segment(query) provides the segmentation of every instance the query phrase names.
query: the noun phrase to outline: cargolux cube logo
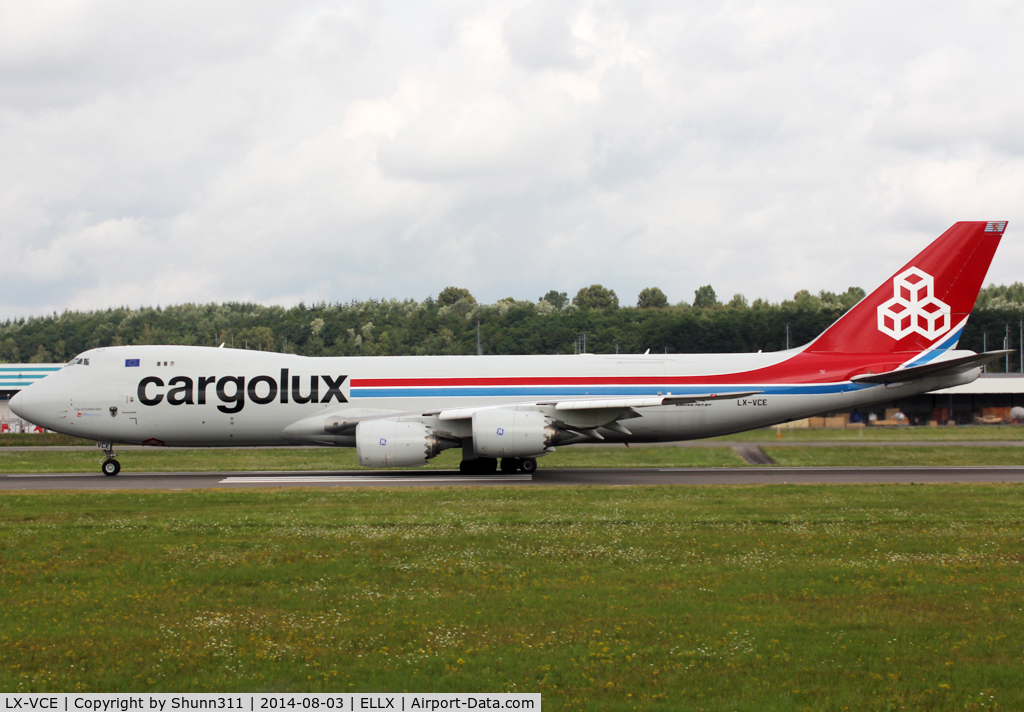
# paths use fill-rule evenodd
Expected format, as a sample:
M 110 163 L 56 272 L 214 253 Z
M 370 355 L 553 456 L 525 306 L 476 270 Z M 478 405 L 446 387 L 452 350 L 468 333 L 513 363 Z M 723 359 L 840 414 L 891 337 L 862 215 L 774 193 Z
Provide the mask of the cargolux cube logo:
M 934 281 L 932 276 L 912 266 L 894 278 L 894 296 L 877 308 L 878 329 L 898 341 L 915 332 L 930 340 L 934 340 L 951 329 L 950 306 L 934 297 Z

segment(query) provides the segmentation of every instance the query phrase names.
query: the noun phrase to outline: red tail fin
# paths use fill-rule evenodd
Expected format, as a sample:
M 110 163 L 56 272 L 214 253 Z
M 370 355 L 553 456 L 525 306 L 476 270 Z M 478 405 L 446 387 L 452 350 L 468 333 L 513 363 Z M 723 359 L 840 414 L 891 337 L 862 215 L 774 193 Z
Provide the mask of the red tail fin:
M 865 353 L 918 352 L 934 347 L 953 348 L 973 307 L 993 256 L 1006 226 L 1006 222 L 958 222 L 940 236 L 878 288 L 832 325 L 806 349 L 811 352 L 861 352 Z

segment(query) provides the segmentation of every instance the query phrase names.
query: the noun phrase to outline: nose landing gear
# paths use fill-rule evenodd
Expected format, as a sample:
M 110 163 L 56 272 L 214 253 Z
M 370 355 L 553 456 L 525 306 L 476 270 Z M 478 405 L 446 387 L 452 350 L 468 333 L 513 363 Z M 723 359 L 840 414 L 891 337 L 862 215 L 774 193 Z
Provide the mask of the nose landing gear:
M 112 442 L 97 442 L 97 446 L 103 450 L 105 457 L 101 465 L 101 470 L 104 475 L 109 476 L 115 476 L 119 473 L 121 468 L 119 463 L 116 459 L 116 454 L 113 450 Z

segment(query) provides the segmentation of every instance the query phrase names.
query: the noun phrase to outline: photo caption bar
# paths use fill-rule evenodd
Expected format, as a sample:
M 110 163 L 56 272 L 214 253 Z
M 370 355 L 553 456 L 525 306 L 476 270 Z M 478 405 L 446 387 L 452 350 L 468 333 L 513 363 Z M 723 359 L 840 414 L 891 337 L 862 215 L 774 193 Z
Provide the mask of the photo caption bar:
M 2 693 L 3 703 L 2 711 L 37 712 L 163 712 L 201 710 L 217 710 L 249 712 L 314 710 L 356 712 L 362 710 L 388 710 L 393 712 L 463 710 L 541 710 L 541 693 L 439 693 L 429 694 L 400 693 L 276 694 L 158 693 L 53 693 L 32 693 L 16 694 Z

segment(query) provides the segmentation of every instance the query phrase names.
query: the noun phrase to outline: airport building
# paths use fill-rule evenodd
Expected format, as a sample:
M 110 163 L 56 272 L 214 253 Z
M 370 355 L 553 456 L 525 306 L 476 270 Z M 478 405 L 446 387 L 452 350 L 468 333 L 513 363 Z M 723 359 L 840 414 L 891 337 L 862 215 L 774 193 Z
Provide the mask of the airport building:
M 961 425 L 980 423 L 990 423 L 1009 422 L 1013 408 L 1024 408 L 1024 375 L 1017 373 L 984 373 L 972 383 L 898 400 L 888 404 L 888 408 L 898 408 L 907 418 L 911 425 L 947 424 L 951 422 Z M 882 414 L 887 404 L 881 404 L 875 407 L 879 418 Z

